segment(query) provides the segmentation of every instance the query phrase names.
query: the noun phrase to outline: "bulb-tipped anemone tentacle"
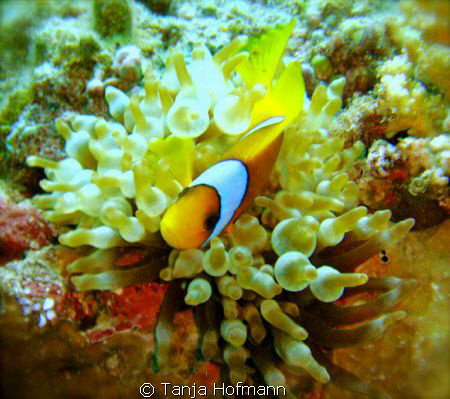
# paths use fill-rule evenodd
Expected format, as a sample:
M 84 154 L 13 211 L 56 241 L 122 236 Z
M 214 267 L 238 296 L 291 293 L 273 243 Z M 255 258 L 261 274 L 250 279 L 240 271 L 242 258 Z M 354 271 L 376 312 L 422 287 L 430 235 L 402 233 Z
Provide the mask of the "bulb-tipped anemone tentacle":
M 249 89 L 237 95 L 233 94 L 229 94 L 219 101 L 214 109 L 214 120 L 219 129 L 226 134 L 235 135 L 241 134 L 248 130 L 251 122 L 251 116 L 255 103 L 263 98 L 267 94 L 267 89 L 262 85 L 258 84 Z
M 105 91 L 105 98 L 108 103 L 110 113 L 119 123 L 123 123 L 124 119 L 124 113 L 130 102 L 130 100 L 128 96 L 120 90 L 112 86 L 108 86 Z
M 210 249 L 206 251 L 203 260 L 203 270 L 207 273 L 212 276 L 221 276 L 225 274 L 228 270 L 228 265 L 229 259 L 228 254 L 225 249 L 224 244 L 216 237 L 211 240 Z
M 72 130 L 68 123 L 62 120 L 58 120 L 56 124 L 56 129 L 59 134 L 64 137 L 66 142 L 65 149 L 66 153 L 72 158 L 80 162 L 82 166 L 90 168 L 95 166 L 95 158 L 87 151 L 90 139 L 92 138 L 93 129 L 87 130 L 82 129 L 82 125 L 79 130 Z
M 130 102 L 129 107 L 133 120 L 134 125 L 131 136 L 136 135 L 142 136 L 148 143 L 155 138 L 163 137 L 164 133 L 163 126 L 160 118 L 148 114 L 146 115 L 143 110 L 139 102 L 139 98 L 137 95 L 133 95 Z
M 224 320 L 221 322 L 220 329 L 221 336 L 225 341 L 229 343 L 236 348 L 243 346 L 247 338 L 247 328 L 245 324 L 240 320 L 236 319 L 237 320 Z
M 53 222 L 74 227 L 59 235 L 60 244 L 75 248 L 89 246 L 93 251 L 71 263 L 67 268 L 76 290 L 112 290 L 149 281 L 164 281 L 168 284 L 155 329 L 155 370 L 169 365 L 174 313 L 192 308 L 199 328 L 199 352 L 203 358 L 221 366 L 226 384 L 249 381 L 286 386 L 287 398 L 294 398 L 287 374 L 307 374 L 323 384 L 330 382 L 358 393 L 385 399 L 386 395 L 330 361 L 332 349 L 364 344 L 375 338 L 406 315 L 396 308 L 418 283 L 398 278 L 376 278 L 354 271 L 368 259 L 402 239 L 414 225 L 414 219 L 392 222 L 390 210 L 369 211 L 361 205 L 358 185 L 352 179 L 354 162 L 364 156 L 364 144 L 358 140 L 348 147 L 343 137 L 332 135 L 331 128 L 342 105 L 345 77 L 317 86 L 309 100 L 306 95 L 301 70 L 297 61 L 281 66 L 281 59 L 295 23 L 269 30 L 258 38 L 239 37 L 213 55 L 205 45 L 195 43 L 191 60 L 180 51 L 169 50 L 162 78 L 150 64 L 145 70 L 143 86 L 134 88 L 131 95 L 109 85 L 104 92 L 111 119 L 65 113 L 56 123 L 56 131 L 65 139 L 67 159 L 55 162 L 38 156 L 27 157 L 28 166 L 44 168 L 46 178 L 39 183 L 46 194 L 36 195 L 31 202 L 44 210 L 44 217 Z M 135 251 L 143 251 L 139 261 L 123 267 L 120 260 Z M 175 207 L 183 202 L 194 206 L 188 209 Z M 228 181 L 220 180 L 229 172 Z
M 239 300 L 243 294 L 243 290 L 241 286 L 237 282 L 234 276 L 226 275 L 217 278 L 216 281 L 217 287 L 219 291 L 224 297 L 229 298 L 235 301 Z
M 313 216 L 306 216 L 299 218 L 292 218 L 286 219 L 276 225 L 272 235 L 272 246 L 275 252 L 280 256 L 291 251 L 296 251 L 301 253 L 308 257 L 313 253 L 316 247 L 317 237 L 317 232 L 319 228 L 319 223 Z
M 302 340 L 306 339 L 308 335 L 307 331 L 302 327 L 298 325 L 287 315 L 283 312 L 279 304 L 274 300 L 263 300 L 261 303 L 261 313 L 264 319 L 273 326 L 297 339 Z
M 232 384 L 236 384 L 246 380 L 249 372 L 254 371 L 246 365 L 246 361 L 250 355 L 249 351 L 242 346 L 236 347 L 231 345 L 227 345 L 223 352 L 224 361 L 228 366 L 230 370 L 230 379 Z
M 283 289 L 295 292 L 303 290 L 313 281 L 317 279 L 318 275 L 316 268 L 311 264 L 307 256 L 306 256 L 301 252 L 291 251 L 285 253 L 277 259 L 274 270 L 276 279 Z
M 143 99 L 140 102 L 140 108 L 144 114 L 158 119 L 162 117 L 162 106 L 158 91 L 158 81 L 151 66 L 149 65 L 145 68 L 144 77 L 144 88 L 145 90 Z
M 187 305 L 195 306 L 208 301 L 212 293 L 212 289 L 210 283 L 206 280 L 202 278 L 194 278 L 189 284 L 187 289 L 187 293 L 185 297 L 185 301 Z

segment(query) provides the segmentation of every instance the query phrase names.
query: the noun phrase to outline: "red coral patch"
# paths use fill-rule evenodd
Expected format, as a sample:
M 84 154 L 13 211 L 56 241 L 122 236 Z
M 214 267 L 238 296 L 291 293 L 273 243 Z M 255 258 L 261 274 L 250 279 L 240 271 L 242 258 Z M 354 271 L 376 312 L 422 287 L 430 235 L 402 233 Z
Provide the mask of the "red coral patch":
M 0 261 L 8 260 L 19 257 L 25 251 L 31 249 L 38 249 L 51 243 L 54 237 L 56 237 L 56 232 L 52 225 L 42 219 L 40 211 L 30 206 L 13 204 L 3 199 L 0 199 Z

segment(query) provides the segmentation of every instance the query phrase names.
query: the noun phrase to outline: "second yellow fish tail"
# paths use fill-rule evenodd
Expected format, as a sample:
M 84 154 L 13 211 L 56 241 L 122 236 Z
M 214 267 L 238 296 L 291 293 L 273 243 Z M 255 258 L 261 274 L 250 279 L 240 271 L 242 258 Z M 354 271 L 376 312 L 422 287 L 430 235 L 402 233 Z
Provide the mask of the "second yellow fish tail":
M 247 46 L 242 50 L 249 51 L 249 58 L 245 61 L 236 66 L 235 70 L 241 77 L 245 85 L 250 88 L 257 84 L 265 85 L 270 91 L 274 77 L 289 38 L 293 31 L 295 24 L 295 20 L 292 20 L 289 24 L 270 30 L 259 37 L 249 39 Z

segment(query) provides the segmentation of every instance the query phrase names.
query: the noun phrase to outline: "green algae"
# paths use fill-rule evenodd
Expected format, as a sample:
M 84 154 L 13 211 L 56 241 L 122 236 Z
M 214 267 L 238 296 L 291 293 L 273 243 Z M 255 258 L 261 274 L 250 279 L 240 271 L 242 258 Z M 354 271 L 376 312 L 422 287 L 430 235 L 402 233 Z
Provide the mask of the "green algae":
M 132 14 L 130 5 L 128 0 L 93 0 L 93 6 L 94 28 L 101 36 L 108 37 L 120 34 L 124 35 L 128 35 L 131 33 L 132 23 Z
M 322 54 L 317 54 L 312 58 L 311 63 L 312 66 L 318 79 L 323 80 L 327 80 L 332 76 L 333 72 L 333 68 L 329 58 Z

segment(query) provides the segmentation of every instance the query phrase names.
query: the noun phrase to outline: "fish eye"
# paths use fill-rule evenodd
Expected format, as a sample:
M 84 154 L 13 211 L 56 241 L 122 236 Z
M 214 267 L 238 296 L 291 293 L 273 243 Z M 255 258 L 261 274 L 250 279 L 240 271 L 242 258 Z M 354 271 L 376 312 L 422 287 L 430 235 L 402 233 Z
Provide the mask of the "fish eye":
M 217 223 L 219 219 L 218 215 L 216 214 L 210 214 L 206 219 L 204 223 L 204 226 L 207 231 L 209 231 L 213 230 Z

